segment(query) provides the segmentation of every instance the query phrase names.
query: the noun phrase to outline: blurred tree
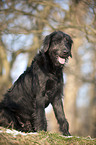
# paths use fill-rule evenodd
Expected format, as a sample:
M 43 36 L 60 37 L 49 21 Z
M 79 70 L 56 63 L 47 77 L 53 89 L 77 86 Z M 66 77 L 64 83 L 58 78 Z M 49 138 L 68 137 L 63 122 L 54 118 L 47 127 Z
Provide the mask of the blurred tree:
M 20 0 L 22 1 L 17 0 L 13 1 L 14 0 L 5 1 L 0 1 L 0 47 L 1 45 L 0 52 L 0 58 L 1 62 L 0 67 L 0 91 L 1 89 L 0 94 L 1 94 L 6 90 L 12 81 L 12 79 L 10 73 L 15 61 L 16 61 L 17 56 L 22 53 L 28 53 L 29 55 L 28 64 L 30 64 L 32 60 L 32 58 L 36 52 L 39 47 L 40 49 L 41 44 L 42 34 L 44 31 L 45 26 L 49 25 L 50 26 L 51 26 L 49 22 L 48 21 L 51 11 L 51 9 L 54 9 L 56 5 L 57 6 L 60 7 L 51 0 L 47 2 L 48 1 L 35 1 L 31 0 L 27 1 Z M 21 41 L 21 40 L 24 35 L 28 36 L 29 35 L 32 34 L 33 36 L 32 42 L 30 46 L 26 46 L 26 43 L 22 42 L 22 44 L 19 44 L 20 46 L 18 50 L 18 43 L 16 49 L 14 45 L 14 43 Z M 8 54 L 10 54 L 10 58 L 8 58 Z M 11 42 L 11 44 L 9 44 L 10 42 L 7 41 L 12 41 Z M 10 39 L 9 37 L 13 37 L 9 40 Z
M 69 6 L 69 10 L 67 14 L 65 16 L 64 22 L 62 22 L 62 24 L 64 23 L 64 28 L 63 25 L 61 26 L 63 31 L 68 32 L 68 28 L 66 31 L 66 27 L 70 28 L 69 29 L 69 33 L 74 37 L 74 49 L 72 50 L 73 54 L 73 58 L 70 63 L 70 67 L 68 68 L 69 67 L 66 68 L 67 76 L 67 83 L 65 89 L 65 104 L 66 110 L 68 113 L 68 117 L 70 124 L 70 126 L 74 126 L 75 127 L 71 128 L 71 132 L 75 133 L 81 135 L 86 135 L 90 134 L 94 137 L 96 137 L 96 86 L 96 38 L 95 40 L 96 34 L 96 4 L 95 0 L 90 0 L 86 1 L 82 0 L 83 1 L 70 1 Z M 79 104 L 82 103 L 80 108 L 76 103 L 76 100 L 81 97 L 78 97 L 80 94 L 79 88 L 84 84 L 88 85 L 88 90 L 85 91 L 89 91 L 89 99 L 87 95 L 87 93 L 85 98 L 84 97 L 85 94 L 82 93 L 82 98 L 82 102 L 79 101 Z M 84 106 L 84 101 L 83 99 L 86 99 L 86 103 Z M 90 103 L 88 105 L 88 98 Z M 84 86 L 83 90 L 86 89 Z M 70 70 L 68 69 L 71 68 Z M 77 133 L 76 132 L 77 129 Z
M 72 134 L 79 135 L 90 135 L 96 138 L 96 77 L 96 19 L 96 4 L 95 0 L 64 0 L 66 1 L 58 0 L 26 0 L 28 1 L 23 0 L 19 1 L 20 0 L 1 0 L 0 3 L 0 97 L 8 88 L 12 82 L 12 70 L 14 67 L 18 57 L 22 54 L 28 54 L 27 56 L 23 55 L 24 59 L 28 60 L 27 65 L 30 65 L 32 59 L 37 51 L 42 45 L 42 41 L 46 34 L 52 31 L 56 30 L 60 30 L 65 32 L 72 36 L 74 43 L 72 53 L 73 57 L 65 67 L 66 81 L 64 94 L 65 98 L 64 102 L 66 115 L 70 123 L 70 129 Z

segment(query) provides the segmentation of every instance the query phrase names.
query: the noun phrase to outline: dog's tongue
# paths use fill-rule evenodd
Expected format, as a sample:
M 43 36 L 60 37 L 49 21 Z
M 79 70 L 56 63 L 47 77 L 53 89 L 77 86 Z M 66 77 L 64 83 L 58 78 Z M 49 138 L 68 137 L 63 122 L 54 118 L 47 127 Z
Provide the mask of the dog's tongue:
M 59 63 L 64 64 L 65 63 L 65 59 L 60 57 L 58 57 L 58 59 Z

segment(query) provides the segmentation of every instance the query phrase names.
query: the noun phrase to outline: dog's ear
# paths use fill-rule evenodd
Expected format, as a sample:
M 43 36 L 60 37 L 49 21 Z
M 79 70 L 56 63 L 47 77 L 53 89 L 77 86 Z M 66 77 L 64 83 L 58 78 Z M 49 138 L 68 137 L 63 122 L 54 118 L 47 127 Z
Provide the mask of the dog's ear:
M 72 54 L 70 54 L 71 59 L 72 58 Z
M 50 46 L 51 40 L 51 39 L 50 35 L 47 35 L 44 40 L 43 43 L 43 51 L 46 52 L 47 52 Z
M 43 51 L 46 52 L 47 52 L 50 47 L 52 39 L 54 36 L 55 35 L 58 33 L 55 31 L 45 37 L 44 41 L 43 42 Z

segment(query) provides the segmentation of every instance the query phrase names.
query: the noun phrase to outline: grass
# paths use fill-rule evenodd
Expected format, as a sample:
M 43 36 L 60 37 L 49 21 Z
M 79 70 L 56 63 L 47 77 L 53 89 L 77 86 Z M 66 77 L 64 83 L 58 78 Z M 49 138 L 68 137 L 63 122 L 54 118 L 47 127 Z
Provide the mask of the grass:
M 2 128 L 0 131 L 0 145 L 96 145 L 96 139 L 93 139 L 89 137 L 84 138 L 82 137 L 74 137 L 76 136 L 70 137 L 66 137 L 56 133 L 44 132 L 43 131 L 35 134 L 24 134 L 24 132 L 22 136 L 22 132 L 20 135 L 20 133 L 16 135 L 13 135 L 15 134 L 11 132 L 10 134 L 10 132 L 8 133 L 9 132 L 5 130 L 7 129 Z

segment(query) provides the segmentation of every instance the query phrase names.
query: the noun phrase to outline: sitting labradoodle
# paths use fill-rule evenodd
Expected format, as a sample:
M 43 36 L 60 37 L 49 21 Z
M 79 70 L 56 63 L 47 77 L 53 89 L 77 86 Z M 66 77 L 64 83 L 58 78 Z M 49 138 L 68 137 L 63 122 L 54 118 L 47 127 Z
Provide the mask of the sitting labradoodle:
M 60 131 L 65 135 L 70 135 L 69 130 L 69 126 L 64 113 L 62 100 L 63 88 L 63 68 L 65 63 L 69 56 L 72 57 L 71 52 L 71 47 L 73 42 L 70 36 L 60 31 L 56 31 L 46 36 L 43 43 L 43 47 L 39 53 L 37 54 L 32 62 L 31 66 L 22 74 L 20 76 L 11 88 L 6 93 L 4 98 L 0 104 L 0 125 L 6 127 L 10 127 L 21 131 L 28 132 L 32 131 L 34 132 L 42 130 L 46 131 L 47 129 L 47 123 L 45 115 L 45 108 L 51 103 L 57 120 L 60 126 Z

